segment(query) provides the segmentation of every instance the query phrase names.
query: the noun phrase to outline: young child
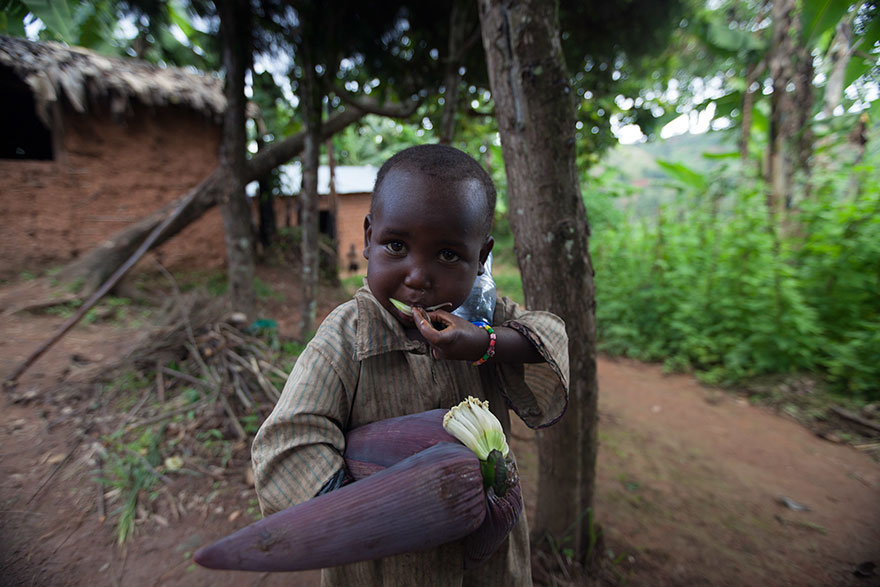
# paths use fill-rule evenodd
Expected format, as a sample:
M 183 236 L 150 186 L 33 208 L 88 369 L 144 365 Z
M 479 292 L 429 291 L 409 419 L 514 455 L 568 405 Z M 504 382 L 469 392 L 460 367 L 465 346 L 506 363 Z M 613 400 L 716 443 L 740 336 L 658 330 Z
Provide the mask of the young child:
M 367 275 L 364 287 L 327 317 L 293 368 L 278 404 L 259 430 L 252 448 L 257 493 L 265 516 L 340 486 L 344 478 L 345 431 L 374 421 L 455 405 L 470 395 L 487 400 L 509 435 L 509 407 L 531 427 L 549 426 L 561 417 L 567 404 L 568 368 L 567 338 L 562 320 L 547 312 L 523 310 L 506 297 L 497 300 L 492 326 L 497 338 L 490 358 L 489 331 L 450 313 L 465 301 L 495 242 L 490 235 L 496 196 L 492 180 L 474 159 L 457 149 L 439 145 L 423 145 L 402 150 L 380 168 L 364 228 Z M 452 543 L 430 550 L 323 570 L 322 585 L 373 586 L 531 585 L 528 533 L 524 512 L 508 539 L 490 559 L 474 569 L 463 570 L 461 544 Z

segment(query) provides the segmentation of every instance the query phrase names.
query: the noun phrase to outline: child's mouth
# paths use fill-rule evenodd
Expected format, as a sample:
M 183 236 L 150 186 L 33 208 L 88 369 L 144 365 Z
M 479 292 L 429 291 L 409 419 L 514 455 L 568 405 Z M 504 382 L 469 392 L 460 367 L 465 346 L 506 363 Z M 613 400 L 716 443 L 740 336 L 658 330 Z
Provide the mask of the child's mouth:
M 406 316 L 411 318 L 413 314 L 413 307 L 408 305 L 400 301 L 390 297 L 389 300 L 396 309 Z M 447 306 L 452 307 L 452 303 L 448 302 L 445 302 L 440 304 L 424 308 L 427 313 Z

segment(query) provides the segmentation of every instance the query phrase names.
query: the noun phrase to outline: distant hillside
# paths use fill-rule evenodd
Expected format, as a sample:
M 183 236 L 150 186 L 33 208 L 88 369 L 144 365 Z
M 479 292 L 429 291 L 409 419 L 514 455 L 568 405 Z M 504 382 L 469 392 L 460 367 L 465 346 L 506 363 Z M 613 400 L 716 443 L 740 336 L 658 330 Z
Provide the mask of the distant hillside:
M 702 134 L 687 134 L 647 143 L 624 145 L 620 145 L 609 151 L 591 175 L 595 176 L 605 171 L 615 170 L 617 179 L 637 189 L 633 197 L 621 198 L 620 204 L 625 207 L 633 206 L 637 214 L 652 213 L 658 205 L 675 196 L 675 190 L 669 187 L 672 178 L 656 163 L 660 160 L 683 164 L 697 172 L 704 173 L 731 163 L 730 159 L 714 159 L 705 157 L 703 153 L 718 154 L 728 153 L 735 150 L 734 137 L 728 133 L 718 132 L 711 132 Z
M 736 149 L 732 136 L 719 132 L 710 132 L 702 134 L 684 134 L 669 139 L 630 145 L 619 145 L 608 153 L 603 160 L 603 164 L 620 169 L 622 178 L 639 178 L 659 172 L 665 177 L 660 168 L 656 164 L 657 159 L 682 163 L 697 171 L 703 172 L 711 170 L 719 161 L 704 157 L 703 153 L 719 154 L 731 152 Z

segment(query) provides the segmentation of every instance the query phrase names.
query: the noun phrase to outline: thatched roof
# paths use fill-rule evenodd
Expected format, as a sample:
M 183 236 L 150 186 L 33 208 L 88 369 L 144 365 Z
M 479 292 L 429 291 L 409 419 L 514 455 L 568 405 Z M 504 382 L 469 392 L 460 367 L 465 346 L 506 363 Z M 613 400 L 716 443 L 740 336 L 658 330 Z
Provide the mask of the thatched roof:
M 50 105 L 64 96 L 77 112 L 86 113 L 90 102 L 106 101 L 114 114 L 122 114 L 130 110 L 131 102 L 136 101 L 149 106 L 182 105 L 219 121 L 226 104 L 221 81 L 217 78 L 170 67 L 162 68 L 137 59 L 109 57 L 78 47 L 70 47 L 54 42 L 35 42 L 24 39 L 0 35 L 0 66 L 9 68 L 30 87 L 34 95 L 38 114 L 47 126 L 51 126 Z

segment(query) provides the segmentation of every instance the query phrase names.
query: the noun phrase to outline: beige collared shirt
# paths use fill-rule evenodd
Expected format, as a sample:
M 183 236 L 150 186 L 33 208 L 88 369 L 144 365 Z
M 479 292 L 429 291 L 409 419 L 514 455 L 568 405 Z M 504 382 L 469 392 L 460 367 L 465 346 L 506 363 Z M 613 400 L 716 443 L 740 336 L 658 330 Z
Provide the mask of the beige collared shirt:
M 345 431 L 374 421 L 439 408 L 450 408 L 470 395 L 486 400 L 509 434 L 509 406 L 532 428 L 550 425 L 561 417 L 567 403 L 569 363 L 567 338 L 562 320 L 548 312 L 526 311 L 507 298 L 498 299 L 493 324 L 515 328 L 534 344 L 546 362 L 525 365 L 491 361 L 477 368 L 468 361 L 434 360 L 424 342 L 407 338 L 401 324 L 377 302 L 367 288 L 360 289 L 351 300 L 336 308 L 324 321 L 294 366 L 277 405 L 258 431 L 252 449 L 257 491 L 264 516 L 309 499 L 344 465 Z M 460 543 L 451 543 L 432 550 L 327 569 L 322 573 L 322 585 L 359 586 L 386 585 L 390 586 L 531 585 L 527 522 L 524 513 L 506 544 L 481 566 L 464 572 Z

